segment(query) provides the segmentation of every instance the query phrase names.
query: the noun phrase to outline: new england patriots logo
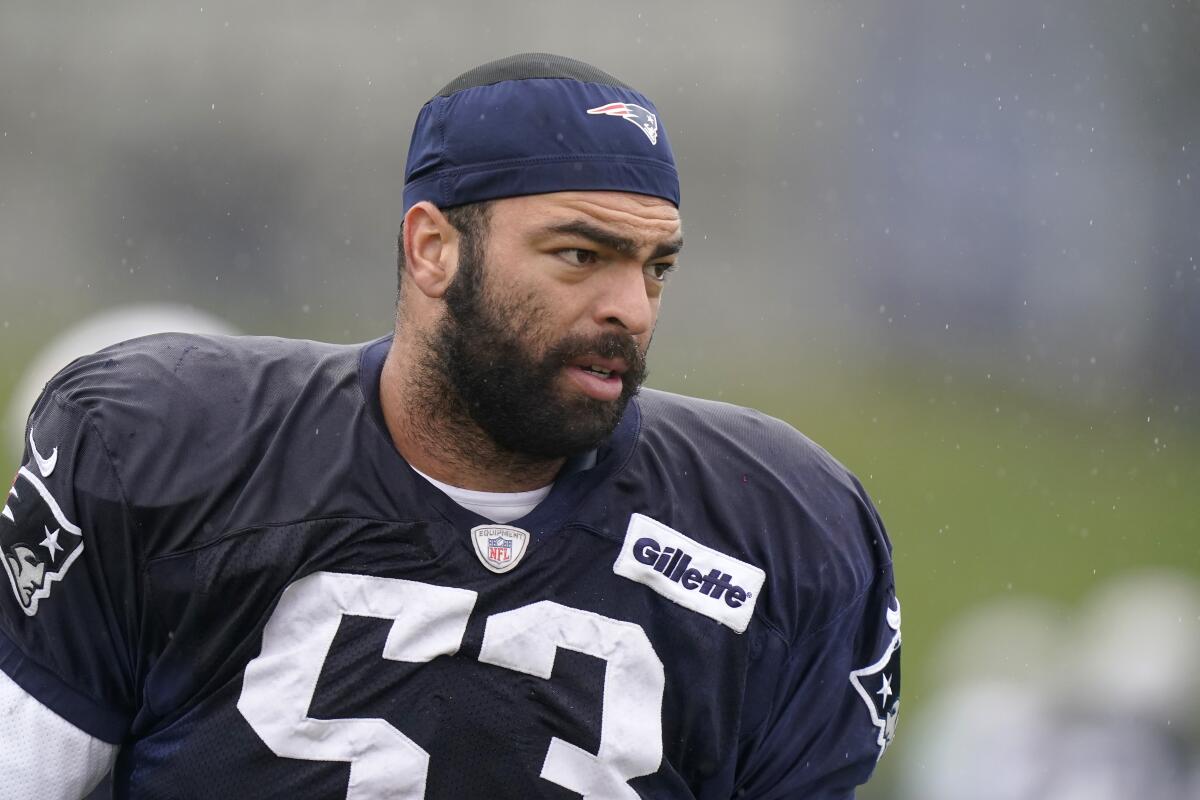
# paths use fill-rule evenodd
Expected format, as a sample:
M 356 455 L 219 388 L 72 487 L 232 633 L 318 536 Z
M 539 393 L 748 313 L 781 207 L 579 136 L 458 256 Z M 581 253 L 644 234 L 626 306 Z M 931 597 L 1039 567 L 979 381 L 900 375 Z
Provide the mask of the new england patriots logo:
M 19 469 L 0 512 L 0 558 L 12 590 L 26 616 L 35 616 L 40 601 L 49 595 L 54 583 L 61 580 L 84 550 L 83 531 L 65 515 L 46 483 L 56 468 L 58 457 L 57 447 L 46 458 L 40 453 L 30 433 L 30 461 Z
M 615 102 L 587 110 L 588 115 L 606 115 L 620 117 L 637 126 L 647 137 L 653 145 L 657 145 L 658 131 L 657 117 L 653 112 L 639 105 L 621 102 Z
M 898 718 L 900 701 L 900 649 L 901 645 L 899 600 L 894 598 L 895 607 L 886 610 L 887 623 L 893 634 L 882 655 L 872 665 L 850 672 L 850 681 L 865 704 L 873 725 L 877 729 L 876 742 L 880 749 L 878 757 L 882 757 L 883 753 L 894 738 Z

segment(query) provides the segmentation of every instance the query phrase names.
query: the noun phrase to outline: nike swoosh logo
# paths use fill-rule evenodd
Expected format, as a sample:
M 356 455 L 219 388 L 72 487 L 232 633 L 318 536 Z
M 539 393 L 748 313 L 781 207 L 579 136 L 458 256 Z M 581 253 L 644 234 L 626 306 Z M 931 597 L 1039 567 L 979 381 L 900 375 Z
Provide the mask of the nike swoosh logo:
M 896 606 L 894 610 L 889 607 L 886 612 L 887 621 L 889 626 L 895 630 L 899 630 L 901 625 L 901 616 L 899 599 L 895 597 Z
M 47 478 L 52 474 L 56 466 L 58 457 L 58 450 L 56 446 L 48 458 L 42 457 L 37 448 L 31 431 L 29 437 L 30 447 L 35 461 L 42 478 Z
M 1 516 L 8 519 L 16 524 L 15 518 L 9 506 L 6 502 L 0 515 Z M 15 486 L 10 488 L 9 497 L 15 497 L 19 500 L 20 498 Z

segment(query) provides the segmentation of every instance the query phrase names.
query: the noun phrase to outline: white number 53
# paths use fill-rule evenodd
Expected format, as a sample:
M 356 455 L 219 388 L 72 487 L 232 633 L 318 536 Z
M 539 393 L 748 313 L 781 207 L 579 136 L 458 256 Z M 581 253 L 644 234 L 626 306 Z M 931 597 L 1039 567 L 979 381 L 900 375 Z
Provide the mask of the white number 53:
M 383 719 L 315 719 L 307 716 L 318 680 L 343 614 L 392 620 L 381 658 L 419 664 L 459 651 L 477 595 L 472 591 L 405 580 L 319 571 L 288 586 L 264 629 L 261 654 L 248 664 L 237 708 L 268 747 L 281 758 L 350 762 L 347 800 L 416 799 L 424 798 L 430 754 Z M 549 680 L 558 648 L 566 648 L 605 660 L 599 751 L 595 755 L 556 737 L 550 740 L 540 777 L 583 795 L 586 800 L 623 800 L 637 797 L 627 781 L 657 771 L 662 759 L 661 709 L 664 685 L 664 669 L 642 627 L 545 600 L 488 617 L 478 661 Z

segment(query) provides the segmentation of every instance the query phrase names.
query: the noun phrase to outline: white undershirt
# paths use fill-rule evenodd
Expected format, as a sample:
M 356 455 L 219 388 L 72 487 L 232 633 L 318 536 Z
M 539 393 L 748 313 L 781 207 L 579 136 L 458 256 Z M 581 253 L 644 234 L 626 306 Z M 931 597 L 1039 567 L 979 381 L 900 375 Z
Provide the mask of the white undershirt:
M 534 509 L 551 491 L 553 484 L 529 491 L 519 492 L 489 492 L 465 489 L 441 482 L 414 468 L 416 472 L 458 504 L 497 523 L 505 524 L 524 516 Z

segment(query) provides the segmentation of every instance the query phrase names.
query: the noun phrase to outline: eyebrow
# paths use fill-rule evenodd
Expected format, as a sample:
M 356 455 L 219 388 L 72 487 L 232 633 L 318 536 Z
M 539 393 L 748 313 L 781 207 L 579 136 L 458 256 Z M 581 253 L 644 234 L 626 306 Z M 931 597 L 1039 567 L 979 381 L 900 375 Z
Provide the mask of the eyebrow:
M 633 239 L 613 233 L 584 221 L 577 220 L 552 226 L 545 229 L 547 233 L 574 235 L 586 239 L 628 258 L 635 258 L 638 254 L 638 243 Z M 684 244 L 681 237 L 671 241 L 658 244 L 650 256 L 651 260 L 678 253 Z

